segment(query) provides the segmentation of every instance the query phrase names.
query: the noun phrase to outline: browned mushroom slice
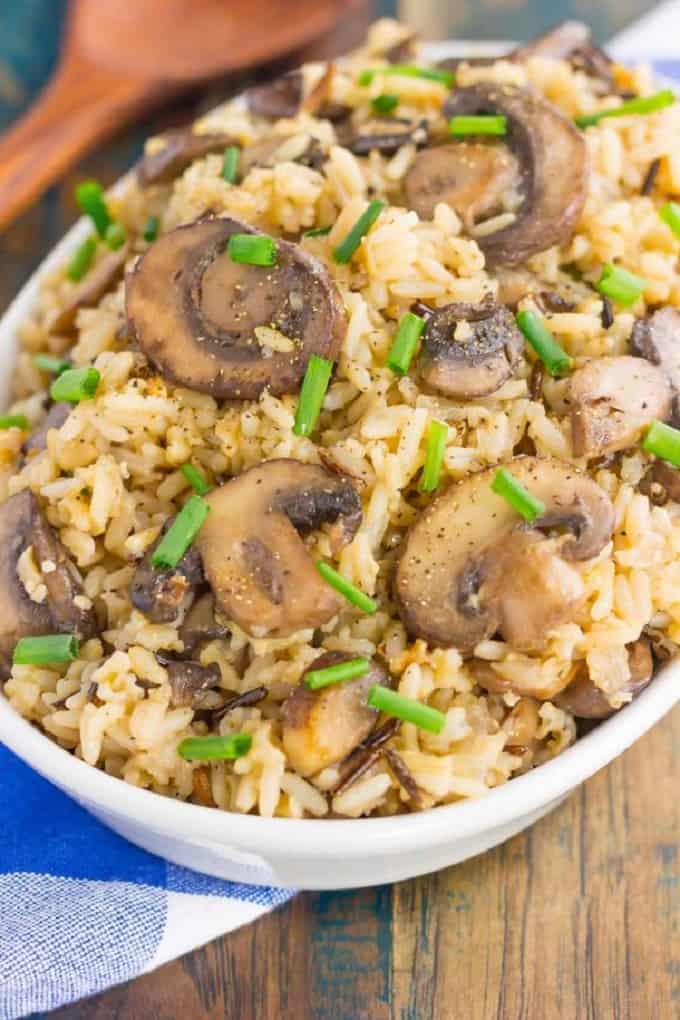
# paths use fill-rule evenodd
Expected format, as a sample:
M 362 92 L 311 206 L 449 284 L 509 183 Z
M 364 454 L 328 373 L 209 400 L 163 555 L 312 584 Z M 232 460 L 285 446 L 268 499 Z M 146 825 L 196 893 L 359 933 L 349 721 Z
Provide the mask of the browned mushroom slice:
M 680 503 L 680 470 L 669 463 L 662 460 L 655 460 L 639 484 L 640 491 L 648 495 L 651 501 L 658 505 L 663 505 L 669 500 Z
M 561 23 L 527 43 L 516 48 L 509 54 L 508 59 L 521 62 L 535 56 L 567 60 L 575 70 L 581 70 L 589 76 L 602 82 L 608 92 L 613 91 L 615 85 L 612 69 L 612 62 L 605 52 L 592 44 L 590 29 L 582 22 L 568 20 Z
M 152 564 L 151 558 L 161 539 L 162 534 L 148 550 L 135 571 L 130 586 L 130 599 L 133 605 L 154 622 L 168 622 L 176 620 L 180 614 L 190 606 L 193 600 L 196 588 L 204 579 L 200 555 L 194 547 L 190 547 L 174 568 L 157 567 Z M 163 530 L 163 535 L 172 522 L 168 522 Z
M 654 419 L 666 419 L 671 409 L 671 390 L 661 370 L 643 359 L 630 356 L 595 358 L 572 374 L 570 388 L 572 449 L 576 457 L 597 457 L 634 446 Z
M 331 62 L 318 79 L 312 84 L 301 69 L 292 70 L 273 80 L 251 87 L 246 94 L 246 102 L 251 113 L 272 120 L 294 117 L 303 110 L 325 119 L 334 120 L 342 119 L 348 114 L 348 107 L 332 102 L 331 93 L 334 72 L 334 66 Z
M 637 320 L 633 328 L 630 339 L 630 345 L 632 353 L 658 366 L 666 377 L 673 393 L 671 420 L 676 427 L 680 425 L 680 311 L 672 307 L 666 307 L 657 310 L 645 319 Z
M 137 179 L 142 188 L 154 184 L 162 184 L 169 183 L 185 171 L 194 161 L 215 153 L 222 153 L 227 146 L 235 143 L 233 138 L 222 133 L 196 133 L 190 126 L 166 132 L 153 141 L 163 143 L 161 147 L 155 147 L 143 156 L 136 168 Z
M 108 252 L 83 278 L 75 287 L 63 308 L 50 324 L 50 331 L 58 333 L 69 333 L 74 329 L 77 313 L 82 308 L 95 306 L 99 301 L 122 277 L 130 246 L 126 244 L 116 251 Z
M 221 679 L 220 669 L 215 663 L 205 667 L 199 662 L 188 660 L 170 660 L 165 665 L 171 690 L 171 705 L 176 706 L 195 706 L 200 704 L 202 694 L 218 686 Z
M 22 446 L 22 451 L 25 457 L 29 458 L 42 452 L 46 449 L 48 432 L 52 429 L 60 429 L 68 417 L 73 406 L 66 402 L 57 402 L 51 407 L 40 425 L 31 433 Z
M 515 511 L 490 488 L 497 468 L 481 471 L 450 488 L 430 504 L 402 541 L 394 584 L 395 600 L 410 635 L 468 654 L 482 640 L 498 632 L 514 647 L 529 650 L 542 647 L 550 630 L 575 616 L 585 597 L 585 588 L 574 562 L 595 556 L 611 537 L 615 512 L 607 495 L 595 482 L 560 461 L 520 456 L 506 465 L 516 479 L 547 506 L 545 514 L 532 527 L 519 519 Z
M 340 761 L 360 744 L 370 733 L 378 718 L 378 713 L 366 704 L 367 694 L 373 684 L 389 684 L 386 671 L 376 660 L 372 660 L 370 671 L 356 679 L 316 690 L 309 689 L 305 682 L 306 672 L 284 704 L 282 710 L 282 743 L 291 766 L 302 776 L 312 776 L 327 767 Z M 352 658 L 350 654 L 327 652 L 316 659 L 306 671 L 322 669 Z
M 341 138 L 342 144 L 356 155 L 365 156 L 374 151 L 387 155 L 394 155 L 403 145 L 410 144 L 421 147 L 427 144 L 429 133 L 427 121 L 413 122 L 405 118 L 378 118 L 361 124 L 357 131 L 349 130 L 346 137 Z
M 83 597 L 82 583 L 76 569 L 55 533 L 44 517 L 35 496 L 28 489 L 8 498 L 0 507 L 0 583 L 3 595 L 3 609 L 0 624 L 0 675 L 5 676 L 9 674 L 13 649 L 19 638 L 57 632 L 73 633 L 80 638 L 90 637 L 95 631 L 94 615 L 90 609 L 75 604 L 75 597 Z M 31 599 L 18 575 L 18 561 L 27 548 L 33 545 L 34 559 L 47 593 L 41 602 Z
M 419 36 L 416 32 L 410 30 L 406 30 L 406 34 L 388 47 L 382 54 L 385 60 L 393 64 L 400 64 L 409 63 L 413 58 L 417 56 Z
M 504 197 L 518 182 L 518 162 L 505 146 L 460 142 L 446 144 L 425 149 L 416 156 L 404 180 L 407 203 L 423 219 L 432 219 L 436 205 L 442 202 L 452 206 L 469 229 L 480 219 L 501 210 Z
M 213 640 L 227 637 L 229 632 L 227 627 L 217 620 L 215 613 L 215 603 L 213 594 L 209 592 L 197 599 L 187 613 L 179 630 L 179 636 L 183 643 L 185 652 L 193 653 L 203 644 Z
M 294 162 L 318 169 L 323 163 L 326 157 L 319 140 L 304 132 L 287 137 L 277 136 L 263 139 L 244 148 L 239 161 L 239 171 L 241 178 L 245 177 L 253 167 L 271 168 L 282 162 Z
M 130 330 L 140 347 L 159 372 L 172 381 L 221 398 L 256 399 L 266 387 L 275 395 L 297 391 L 312 352 L 333 360 L 339 352 L 346 328 L 346 316 L 339 293 L 323 263 L 294 244 L 277 239 L 277 262 L 271 268 L 233 262 L 225 250 L 232 234 L 255 233 L 250 227 L 228 217 L 201 221 L 164 234 L 139 261 L 126 284 L 126 309 Z M 259 342 L 254 329 L 265 326 L 275 329 L 290 345 L 291 351 L 277 351 Z
M 611 704 L 603 690 L 595 686 L 590 678 L 587 666 L 583 663 L 568 686 L 554 698 L 554 704 L 578 718 L 587 719 L 603 719 L 613 714 L 617 709 Z M 653 661 L 649 641 L 639 640 L 628 646 L 629 657 L 630 679 L 622 689 L 617 692 L 618 696 L 634 698 L 651 682 L 653 671 Z
M 434 310 L 427 320 L 419 363 L 421 375 L 425 383 L 437 391 L 455 399 L 464 399 L 486 396 L 496 391 L 513 373 L 523 347 L 523 338 L 512 315 L 505 307 L 486 302 L 477 306 L 455 303 Z
M 588 155 L 584 137 L 568 119 L 549 103 L 530 91 L 512 86 L 482 83 L 455 90 L 445 105 L 445 117 L 493 113 L 505 116 L 507 123 L 506 143 L 519 162 L 523 201 L 512 223 L 477 239 L 490 265 L 515 264 L 525 261 L 529 256 L 565 241 L 572 235 L 585 203 L 588 178 Z
M 301 537 L 327 522 L 346 522 L 343 544 L 350 541 L 361 520 L 359 499 L 351 483 L 319 467 L 287 459 L 268 461 L 251 469 L 205 496 L 212 509 L 196 539 L 206 575 L 214 593 L 217 609 L 252 636 L 286 636 L 302 628 L 314 628 L 326 622 L 343 607 L 343 599 L 321 579 Z

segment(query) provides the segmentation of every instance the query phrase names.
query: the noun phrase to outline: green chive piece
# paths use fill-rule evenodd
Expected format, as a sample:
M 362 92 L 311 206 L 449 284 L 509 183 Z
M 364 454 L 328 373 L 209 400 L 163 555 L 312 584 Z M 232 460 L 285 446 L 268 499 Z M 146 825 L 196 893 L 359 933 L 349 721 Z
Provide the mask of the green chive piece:
M 151 556 L 151 562 L 153 566 L 164 568 L 172 568 L 176 566 L 194 540 L 210 511 L 210 506 L 200 495 L 192 495 L 176 517 Z
M 327 583 L 363 612 L 369 614 L 376 612 L 378 605 L 376 601 L 364 593 L 345 578 L 337 571 L 323 561 L 317 561 L 316 566 L 319 573 Z
M 546 511 L 545 503 L 532 495 L 506 468 L 499 468 L 494 477 L 491 488 L 495 493 L 501 497 L 528 522 L 532 523 Z
M 380 684 L 371 686 L 367 701 L 369 706 L 388 715 L 411 723 L 420 728 L 436 734 L 441 733 L 446 723 L 446 717 L 444 713 L 417 700 L 406 697 Z
M 214 735 L 201 737 L 190 737 L 181 741 L 177 749 L 179 755 L 186 760 L 216 760 L 235 759 L 243 756 L 248 753 L 252 745 L 252 735 L 242 733 L 225 736 Z
M 393 112 L 398 105 L 399 101 L 399 97 L 395 95 L 383 93 L 372 100 L 372 107 L 374 112 L 383 116 L 388 115 Z
M 111 250 L 115 251 L 119 249 L 125 244 L 126 238 L 126 233 L 124 227 L 119 222 L 113 222 L 108 227 L 105 234 L 105 243 Z
M 578 127 L 585 128 L 598 124 L 601 120 L 606 118 L 626 116 L 632 114 L 646 114 L 655 112 L 671 105 L 675 102 L 676 96 L 672 90 L 667 89 L 646 97 L 638 97 L 622 102 L 619 106 L 594 113 L 575 117 L 575 122 Z
M 607 264 L 603 267 L 601 276 L 596 286 L 599 292 L 620 304 L 626 306 L 631 306 L 636 303 L 648 285 L 648 281 L 618 266 Z
M 229 239 L 227 249 L 228 255 L 234 262 L 268 267 L 276 264 L 277 254 L 276 242 L 271 238 L 263 235 L 249 234 L 233 234 Z
M 333 684 L 357 678 L 366 674 L 370 669 L 370 662 L 366 658 L 360 657 L 350 660 L 344 661 L 331 666 L 316 670 L 310 670 L 305 675 L 305 684 L 312 690 L 317 690 Z
M 425 319 L 409 311 L 401 317 L 398 327 L 397 332 L 388 353 L 386 364 L 395 374 L 402 376 L 407 374 L 425 325 Z
M 93 237 L 89 237 L 77 248 L 71 257 L 67 267 L 67 276 L 73 282 L 78 282 L 83 278 L 90 268 L 96 253 L 97 245 L 97 240 Z
M 181 470 L 186 479 L 194 490 L 199 496 L 203 496 L 211 491 L 211 487 L 200 470 L 190 463 L 182 465 Z
M 516 319 L 518 326 L 533 349 L 545 365 L 550 375 L 554 377 L 560 377 L 568 374 L 572 366 L 572 360 L 557 342 L 545 325 L 542 319 L 534 312 L 530 310 L 522 310 L 517 314 Z
M 146 242 L 151 243 L 157 239 L 160 225 L 160 217 L 153 215 L 146 220 L 142 230 L 142 237 Z
M 367 86 L 371 84 L 377 75 L 382 75 L 420 78 L 435 81 L 451 88 L 455 81 L 455 75 L 452 71 L 441 68 L 426 68 L 414 65 L 392 64 L 380 68 L 363 70 L 357 77 L 358 85 Z
M 87 368 L 69 369 L 62 372 L 53 382 L 50 388 L 50 395 L 55 402 L 66 401 L 74 403 L 94 397 L 100 381 L 100 373 L 96 368 L 88 367 Z
M 232 184 L 236 182 L 241 152 L 239 146 L 228 146 L 224 152 L 221 176 L 225 182 Z
M 680 431 L 655 419 L 647 431 L 641 445 L 644 450 L 680 468 Z
M 326 236 L 330 233 L 332 229 L 332 225 L 327 226 L 315 228 L 305 232 L 302 237 L 308 238 L 312 238 Z
M 507 129 L 507 118 L 502 115 L 471 115 L 467 116 L 454 116 L 449 121 L 449 133 L 455 136 L 482 135 L 505 136 Z
M 70 662 L 77 658 L 79 650 L 77 638 L 71 634 L 57 634 L 23 638 L 18 641 L 13 651 L 13 663 L 23 665 L 47 665 L 60 662 Z
M 670 228 L 676 237 L 680 238 L 680 204 L 675 202 L 669 201 L 659 209 L 659 216 Z
M 425 462 L 420 480 L 419 489 L 422 493 L 432 492 L 437 489 L 440 479 L 448 434 L 448 427 L 446 423 L 433 419 L 430 423 L 428 431 L 428 437 Z
M 104 238 L 108 227 L 112 223 L 101 185 L 97 181 L 89 180 L 79 184 L 76 189 L 76 200 L 83 213 L 87 214 L 91 219 L 100 237 Z
M 71 362 L 67 359 L 43 353 L 39 353 L 33 357 L 33 362 L 39 370 L 56 375 L 56 376 L 71 368 Z
M 378 218 L 380 214 L 385 207 L 385 203 L 379 200 L 372 200 L 341 243 L 333 250 L 333 256 L 336 262 L 343 264 L 348 263 L 358 248 L 363 238 L 368 232 Z
M 293 428 L 294 435 L 303 436 L 308 436 L 314 431 L 320 414 L 324 398 L 328 387 L 333 366 L 333 362 L 313 353 L 308 362 L 299 397 Z
M 24 415 L 0 415 L 0 430 L 6 430 L 12 428 L 27 430 L 29 426 L 28 418 Z

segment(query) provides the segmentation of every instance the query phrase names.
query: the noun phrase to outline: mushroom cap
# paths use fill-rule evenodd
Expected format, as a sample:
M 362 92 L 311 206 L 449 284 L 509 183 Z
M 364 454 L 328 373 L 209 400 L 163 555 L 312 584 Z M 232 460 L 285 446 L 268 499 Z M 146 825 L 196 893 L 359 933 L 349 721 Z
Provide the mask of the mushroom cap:
M 580 217 L 586 199 L 589 165 L 587 147 L 582 133 L 552 105 L 529 90 L 507 85 L 481 83 L 453 91 L 444 108 L 445 117 L 491 113 L 503 114 L 507 120 L 506 143 L 519 162 L 524 201 L 513 223 L 477 239 L 490 265 L 520 263 L 532 255 L 564 241 L 571 236 Z
M 609 701 L 605 692 L 594 684 L 590 677 L 585 661 L 577 670 L 574 677 L 566 688 L 554 698 L 554 703 L 560 708 L 581 719 L 603 719 L 612 715 L 616 710 Z M 618 695 L 630 696 L 631 701 L 651 682 L 653 671 L 653 660 L 649 642 L 643 639 L 634 642 L 628 647 L 629 657 L 630 678 L 624 687 L 617 691 Z
M 394 583 L 394 597 L 409 635 L 469 653 L 478 642 L 499 631 L 517 647 L 538 647 L 545 642 L 546 631 L 574 615 L 585 592 L 578 573 L 570 563 L 595 556 L 610 538 L 614 524 L 614 510 L 606 493 L 592 480 L 561 461 L 518 456 L 506 465 L 516 479 L 547 506 L 545 514 L 530 527 L 490 486 L 498 468 L 483 470 L 452 486 L 430 504 L 402 540 Z
M 120 249 L 106 253 L 103 257 L 82 279 L 75 287 L 66 303 L 50 324 L 50 330 L 59 333 L 69 333 L 74 330 L 78 311 L 82 308 L 95 306 L 123 275 L 126 261 L 130 253 L 130 244 L 124 244 Z
M 437 391 L 455 399 L 463 399 L 486 396 L 494 392 L 511 377 L 520 357 L 524 341 L 513 316 L 505 307 L 486 302 L 477 306 L 460 303 L 453 303 L 434 310 L 426 322 L 419 361 L 420 374 L 425 383 Z M 465 335 L 460 337 L 461 328 Z
M 632 353 L 659 367 L 670 385 L 673 395 L 671 419 L 676 428 L 680 423 L 680 310 L 669 306 L 657 310 L 646 318 L 637 320 L 631 333 L 630 344 Z
M 222 153 L 229 144 L 236 144 L 233 138 L 222 133 L 197 133 L 189 126 L 168 131 L 157 138 L 163 145 L 144 155 L 137 165 L 136 170 L 137 179 L 141 187 L 147 187 L 152 184 L 160 184 L 169 183 L 181 174 L 194 161 L 214 153 Z
M 174 382 L 219 398 L 256 399 L 265 388 L 278 395 L 297 391 L 311 353 L 331 359 L 337 358 L 346 330 L 346 317 L 340 295 L 322 263 L 293 243 L 277 240 L 277 264 L 267 267 L 236 263 L 225 252 L 230 236 L 240 233 L 258 233 L 250 227 L 230 218 L 213 218 L 177 228 L 155 241 L 128 277 L 126 288 L 126 312 L 131 331 L 143 352 L 163 375 Z M 272 327 L 290 341 L 291 351 L 282 352 L 262 348 L 253 330 L 261 326 Z
M 348 481 L 319 467 L 289 459 L 267 461 L 250 469 L 205 496 L 211 510 L 194 543 L 201 554 L 205 573 L 214 593 L 217 609 L 229 620 L 235 622 L 251 636 L 286 636 L 302 628 L 314 628 L 326 622 L 344 606 L 344 599 L 321 578 L 301 537 L 326 522 L 337 522 L 342 528 L 342 545 L 350 541 L 361 522 L 360 502 L 355 490 Z
M 569 387 L 573 456 L 591 458 L 629 448 L 638 442 L 644 430 L 656 419 L 666 419 L 671 409 L 671 389 L 661 369 L 643 359 L 626 355 L 592 359 L 572 374 Z
M 324 668 L 354 658 L 349 654 L 338 652 L 326 652 L 317 658 L 308 668 L 282 707 L 282 743 L 290 764 L 301 776 L 311 776 L 344 758 L 368 736 L 377 721 L 379 713 L 365 703 L 372 685 L 389 683 L 386 670 L 376 659 L 371 660 L 371 668 L 366 674 L 353 680 L 332 685 L 313 691 L 304 683 L 307 672 Z
M 368 156 L 373 150 L 386 155 L 394 155 L 402 146 L 410 143 L 418 147 L 428 144 L 429 132 L 427 120 L 413 122 L 407 118 L 385 117 L 362 123 L 358 130 L 348 129 L 346 139 L 343 134 L 341 140 L 345 147 L 358 156 Z

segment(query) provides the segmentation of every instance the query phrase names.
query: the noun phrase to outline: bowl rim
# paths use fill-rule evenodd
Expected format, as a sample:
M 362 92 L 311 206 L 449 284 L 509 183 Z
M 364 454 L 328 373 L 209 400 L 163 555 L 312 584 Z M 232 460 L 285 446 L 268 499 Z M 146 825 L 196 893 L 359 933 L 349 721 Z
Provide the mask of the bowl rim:
M 0 741 L 43 776 L 85 805 L 133 821 L 160 834 L 186 833 L 185 839 L 231 844 L 256 852 L 309 858 L 321 853 L 327 857 L 359 859 L 375 853 L 405 853 L 423 846 L 436 846 L 487 832 L 537 810 L 564 795 L 612 761 L 655 724 L 680 700 L 680 659 L 661 668 L 647 689 L 637 698 L 551 760 L 488 791 L 485 795 L 409 814 L 354 819 L 272 818 L 220 810 L 166 797 L 114 777 L 74 756 L 14 710 L 0 693 Z M 18 328 L 34 305 L 43 279 L 57 268 L 90 232 L 88 221 L 80 218 L 48 255 L 16 296 L 0 320 L 0 347 L 14 354 Z M 508 44 L 446 42 L 428 45 L 425 51 L 430 59 L 483 52 L 497 55 L 507 49 Z M 132 177 L 129 171 L 111 189 L 121 195 Z M 7 400 L 7 379 L 0 378 L 0 400 Z

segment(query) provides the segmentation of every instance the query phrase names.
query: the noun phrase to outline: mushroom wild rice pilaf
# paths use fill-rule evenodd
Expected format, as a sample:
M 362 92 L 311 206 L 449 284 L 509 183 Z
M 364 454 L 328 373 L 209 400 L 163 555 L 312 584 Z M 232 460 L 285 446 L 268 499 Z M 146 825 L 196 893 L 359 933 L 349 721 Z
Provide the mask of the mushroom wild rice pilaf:
M 226 103 L 188 128 L 151 139 L 134 176 L 112 194 L 89 180 L 76 191 L 93 233 L 44 284 L 32 317 L 22 325 L 13 404 L 1 421 L 2 661 L 4 693 L 17 711 L 82 760 L 134 785 L 220 809 L 299 818 L 395 814 L 475 797 L 560 753 L 584 730 L 627 704 L 680 643 L 680 203 L 680 106 L 641 69 L 619 67 L 593 46 L 584 25 L 568 23 L 497 61 L 425 63 L 412 33 L 390 20 L 374 24 L 363 49 L 333 64 L 311 64 Z

